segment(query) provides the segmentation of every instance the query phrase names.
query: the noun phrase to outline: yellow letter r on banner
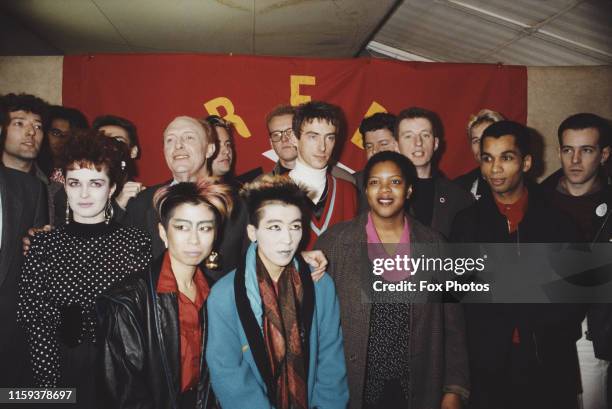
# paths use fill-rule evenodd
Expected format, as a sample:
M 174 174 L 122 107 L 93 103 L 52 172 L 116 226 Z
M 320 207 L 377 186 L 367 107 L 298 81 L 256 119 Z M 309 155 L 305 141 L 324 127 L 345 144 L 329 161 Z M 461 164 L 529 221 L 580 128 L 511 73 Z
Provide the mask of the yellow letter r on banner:
M 217 97 L 203 104 L 205 108 L 208 111 L 209 115 L 215 115 L 219 116 L 233 124 L 237 132 L 244 138 L 249 138 L 251 134 L 246 124 L 242 118 L 236 114 L 234 106 L 230 99 L 223 97 Z M 225 115 L 220 114 L 218 108 L 223 107 L 226 113 Z
M 300 85 L 309 85 L 311 86 L 316 84 L 316 77 L 312 76 L 294 75 L 290 75 L 290 90 L 291 94 L 290 99 L 290 104 L 293 106 L 297 106 L 303 103 L 309 102 L 311 101 L 311 97 L 307 95 L 300 95 Z

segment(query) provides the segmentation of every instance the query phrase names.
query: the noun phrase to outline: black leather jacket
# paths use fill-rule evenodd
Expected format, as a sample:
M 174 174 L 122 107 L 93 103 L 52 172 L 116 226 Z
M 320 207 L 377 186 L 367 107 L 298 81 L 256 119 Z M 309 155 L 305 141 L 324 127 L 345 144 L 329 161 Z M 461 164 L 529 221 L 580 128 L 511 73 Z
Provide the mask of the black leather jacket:
M 98 303 L 98 312 L 100 320 L 100 330 L 101 360 L 103 367 L 103 397 L 106 401 L 105 407 L 125 409 L 178 409 L 181 379 L 179 322 L 178 317 L 178 299 L 176 293 L 158 294 L 156 290 L 163 258 L 163 256 L 151 264 L 150 268 L 141 275 L 135 276 L 125 281 L 102 296 Z M 201 310 L 201 321 L 203 330 L 200 366 L 200 381 L 197 388 L 197 409 L 213 409 L 218 407 L 211 387 L 208 369 L 205 360 L 206 326 L 206 303 Z

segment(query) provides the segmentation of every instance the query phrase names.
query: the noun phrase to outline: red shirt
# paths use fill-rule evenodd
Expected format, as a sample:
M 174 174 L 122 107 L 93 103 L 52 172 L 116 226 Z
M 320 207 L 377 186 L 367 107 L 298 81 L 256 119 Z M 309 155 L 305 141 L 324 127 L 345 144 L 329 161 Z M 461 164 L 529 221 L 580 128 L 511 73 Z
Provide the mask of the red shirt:
M 528 190 L 525 188 L 521 196 L 515 203 L 509 204 L 505 204 L 500 202 L 495 199 L 496 204 L 501 214 L 507 218 L 508 226 L 508 230 L 510 234 L 517 230 L 518 226 L 522 220 L 524 216 L 528 206 Z
M 495 201 L 499 211 L 507 218 L 509 234 L 517 230 L 518 226 L 523 219 L 528 206 L 528 190 L 525 188 L 521 196 L 515 203 L 509 204 L 505 204 L 501 203 L 496 200 Z M 520 334 L 518 328 L 514 327 L 512 335 L 512 344 L 520 344 Z
M 194 277 L 194 283 L 196 287 L 196 296 L 193 302 L 185 295 L 179 292 L 177 282 L 172 270 L 169 253 L 165 252 L 157 288 L 157 293 L 178 293 L 178 306 L 180 341 L 181 371 L 181 391 L 183 392 L 196 385 L 199 380 L 202 337 L 202 329 L 200 321 L 200 311 L 210 291 L 209 287 L 200 268 L 196 269 Z

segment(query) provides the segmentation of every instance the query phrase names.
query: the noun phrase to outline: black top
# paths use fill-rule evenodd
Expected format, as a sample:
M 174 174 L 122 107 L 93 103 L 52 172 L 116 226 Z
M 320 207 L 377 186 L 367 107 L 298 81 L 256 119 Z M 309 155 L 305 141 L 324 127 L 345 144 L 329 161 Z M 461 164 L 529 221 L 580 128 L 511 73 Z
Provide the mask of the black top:
M 94 306 L 95 300 L 102 292 L 123 279 L 146 268 L 151 258 L 151 241 L 145 233 L 135 228 L 103 223 L 87 225 L 72 221 L 69 225 L 63 225 L 50 232 L 42 232 L 35 235 L 23 267 L 19 293 L 18 318 L 26 332 L 36 387 L 56 387 L 60 378 L 59 355 L 59 342 L 70 347 L 83 342 L 95 342 L 97 321 Z
M 454 182 L 468 192 L 473 196 L 475 200 L 479 200 L 482 196 L 482 195 L 490 193 L 490 188 L 482 176 L 479 166 L 469 172 L 460 176 L 453 180 Z
M 415 217 L 418 221 L 427 226 L 431 226 L 433 215 L 434 193 L 435 193 L 434 178 L 424 179 L 418 178 L 415 184 L 414 193 L 411 202 L 411 206 L 414 212 Z

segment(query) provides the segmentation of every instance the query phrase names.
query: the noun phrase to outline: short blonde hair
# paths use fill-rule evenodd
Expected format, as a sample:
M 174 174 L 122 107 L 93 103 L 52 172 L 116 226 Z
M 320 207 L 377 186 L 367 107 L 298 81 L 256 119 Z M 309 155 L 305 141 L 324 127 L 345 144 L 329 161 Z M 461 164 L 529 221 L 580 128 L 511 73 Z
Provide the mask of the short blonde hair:
M 500 113 L 486 108 L 481 110 L 476 114 L 470 116 L 466 129 L 468 138 L 471 138 L 471 132 L 473 128 L 483 123 L 489 122 L 492 123 L 498 122 L 507 119 Z

